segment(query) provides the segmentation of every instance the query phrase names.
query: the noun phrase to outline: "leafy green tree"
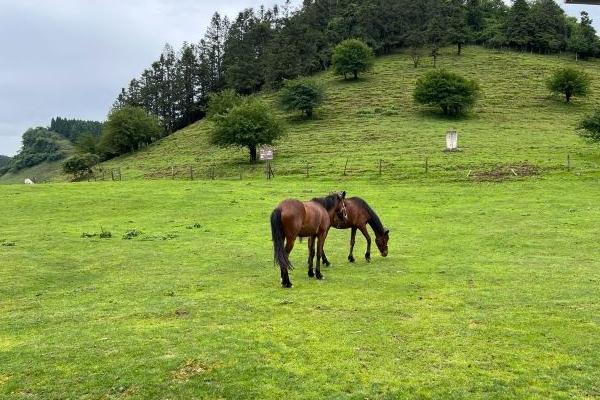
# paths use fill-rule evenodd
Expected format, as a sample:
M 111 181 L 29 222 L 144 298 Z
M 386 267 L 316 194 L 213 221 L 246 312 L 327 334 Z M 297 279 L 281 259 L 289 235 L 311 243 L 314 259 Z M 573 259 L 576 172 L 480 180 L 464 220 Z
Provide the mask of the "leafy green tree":
M 279 95 L 279 103 L 282 109 L 289 112 L 300 111 L 309 118 L 313 116 L 313 110 L 323 103 L 325 96 L 324 89 L 322 85 L 316 81 L 308 79 L 300 79 L 298 80 L 286 82 Z
M 212 118 L 223 116 L 227 114 L 230 110 L 236 106 L 241 104 L 243 100 L 242 96 L 241 96 L 231 89 L 227 89 L 223 91 L 218 93 L 212 93 L 209 97 L 208 105 L 207 110 L 207 117 Z
M 596 32 L 592 25 L 593 21 L 589 18 L 589 14 L 582 10 L 579 24 L 574 24 L 571 28 L 571 35 L 567 44 L 567 49 L 575 53 L 577 59 L 581 58 L 586 59 L 598 53 L 600 48 L 598 37 L 596 36 Z
M 4 155 L 0 155 L 0 176 L 6 173 L 10 168 L 11 158 L 7 156 Z
M 160 137 L 163 131 L 161 124 L 158 118 L 150 114 L 140 107 L 126 106 L 125 107 L 112 110 L 104 127 L 100 142 L 100 146 L 105 156 L 110 157 L 116 156 L 137 150 L 143 145 L 151 143 Z
M 567 103 L 569 102 L 573 96 L 584 96 L 588 93 L 590 85 L 590 77 L 585 72 L 570 68 L 564 68 L 556 71 L 547 81 L 547 87 L 552 93 L 559 94 L 563 94 Z
M 229 147 L 233 146 L 246 147 L 249 151 L 251 162 L 257 161 L 257 150 L 260 145 L 270 145 L 283 134 L 284 130 L 280 121 L 276 118 L 265 104 L 258 100 L 251 98 L 246 98 L 242 103 L 234 107 L 225 115 L 220 115 L 214 119 L 214 127 L 211 138 L 212 144 L 223 147 Z
M 579 135 L 588 140 L 595 142 L 600 142 L 600 108 L 594 112 L 596 113 L 586 117 L 582 120 L 578 127 L 578 131 Z
M 414 98 L 417 103 L 427 105 L 440 107 L 445 115 L 450 115 L 454 116 L 462 113 L 473 106 L 479 95 L 480 90 L 478 84 L 473 80 L 468 80 L 457 74 L 442 70 L 437 71 L 433 71 L 418 79 L 414 93 Z
M 462 48 L 467 42 L 469 35 L 467 24 L 467 10 L 463 0 L 448 0 L 445 6 L 445 11 L 447 22 L 447 34 L 448 42 L 457 46 L 457 55 L 461 55 Z
M 63 171 L 68 174 L 72 174 L 75 179 L 78 179 L 91 174 L 92 172 L 92 168 L 100 162 L 99 156 L 92 154 L 87 153 L 85 154 L 78 154 L 73 156 L 66 160 L 63 164 Z
M 550 51 L 555 52 L 565 47 L 565 40 L 567 36 L 567 22 L 565 14 L 561 7 L 553 0 L 537 0 L 531 5 L 530 16 L 531 14 L 532 37 L 531 47 L 538 49 L 540 51 Z
M 514 0 L 513 4 L 508 14 L 507 18 L 506 33 L 508 45 L 523 49 L 527 48 L 532 41 L 532 23 L 529 3 L 525 0 Z
M 354 79 L 358 79 L 360 73 L 364 73 L 369 71 L 373 68 L 374 62 L 374 55 L 373 50 L 360 40 L 356 39 L 348 39 L 336 46 L 333 52 L 332 62 L 335 74 L 344 76 L 345 80 L 348 74 L 352 74 Z

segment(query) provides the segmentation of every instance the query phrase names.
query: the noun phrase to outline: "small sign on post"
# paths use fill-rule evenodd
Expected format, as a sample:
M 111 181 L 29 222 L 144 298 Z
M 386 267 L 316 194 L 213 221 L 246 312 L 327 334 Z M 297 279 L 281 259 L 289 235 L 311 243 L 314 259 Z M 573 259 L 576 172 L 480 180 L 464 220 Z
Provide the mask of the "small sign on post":
M 270 146 L 264 146 L 260 148 L 259 149 L 259 159 L 262 161 L 267 161 L 265 168 L 265 173 L 267 177 L 269 180 L 273 178 L 274 178 L 274 173 L 271 164 L 271 162 L 274 158 L 274 149 Z
M 453 131 L 448 131 L 446 134 L 446 147 L 445 151 L 453 152 L 456 151 L 461 151 L 458 147 L 458 135 L 456 130 L 451 130 Z
M 259 157 L 261 161 L 270 161 L 274 159 L 274 150 L 272 147 L 268 146 L 264 146 L 259 149 Z

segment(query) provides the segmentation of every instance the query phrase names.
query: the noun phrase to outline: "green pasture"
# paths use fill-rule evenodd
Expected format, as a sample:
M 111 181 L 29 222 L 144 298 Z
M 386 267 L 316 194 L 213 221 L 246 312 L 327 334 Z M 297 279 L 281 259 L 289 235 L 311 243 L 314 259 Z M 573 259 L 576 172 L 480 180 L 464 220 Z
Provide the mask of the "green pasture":
M 587 399 L 600 397 L 600 263 L 598 255 L 599 175 L 558 173 L 498 183 L 448 182 L 437 180 L 390 181 L 294 179 L 227 181 L 133 181 L 0 187 L 0 399 L 389 399 L 510 399 Z M 325 246 L 333 266 L 324 271 L 325 281 L 310 280 L 306 273 L 306 242 L 297 245 L 291 257 L 297 268 L 291 273 L 294 289 L 282 290 L 272 256 L 268 215 L 280 200 L 289 197 L 306 199 L 340 189 L 367 199 L 391 232 L 390 257 L 375 255 L 369 265 L 361 256 L 353 266 L 347 262 L 349 231 L 332 231 Z M 558 132 L 551 125 L 568 126 L 572 121 L 559 120 L 534 134 L 523 134 L 503 160 L 524 159 L 554 131 L 558 142 L 548 161 L 574 147 L 586 151 L 567 130 Z M 474 119 L 473 124 L 492 128 L 487 116 L 510 120 L 510 113 L 502 110 Z M 476 151 L 481 162 L 492 156 L 482 137 L 464 155 Z M 354 112 L 379 106 L 392 107 L 361 98 L 348 106 Z M 386 148 L 395 149 L 392 142 L 365 149 L 364 158 Z M 446 124 L 430 119 L 426 131 L 430 137 Z M 437 146 L 416 136 L 413 151 Z M 512 143 L 497 130 L 493 138 L 502 149 Z M 127 241 L 121 236 L 135 228 L 142 234 Z M 397 132 L 392 122 L 372 132 Z M 563 108 L 537 95 L 546 109 Z M 112 239 L 81 235 L 111 231 Z M 284 158 L 290 155 L 295 138 L 281 150 Z M 354 255 L 364 254 L 364 240 L 360 238 Z M 376 116 L 355 117 L 374 123 Z M 465 120 L 456 124 L 468 132 Z M 536 161 L 543 162 L 543 152 L 538 152 Z M 484 102 L 479 112 L 490 110 Z M 507 122 L 515 131 L 517 122 Z
M 408 54 L 396 54 L 378 59 L 374 71 L 358 81 L 345 81 L 326 72 L 315 77 L 324 83 L 327 99 L 313 120 L 305 121 L 297 116 L 280 113 L 287 123 L 287 136 L 276 144 L 276 159 L 273 166 L 277 176 L 305 176 L 308 162 L 310 176 L 333 179 L 343 175 L 366 179 L 378 176 L 381 161 L 383 175 L 392 179 L 420 178 L 424 174 L 426 158 L 431 175 L 454 179 L 466 176 L 469 171 L 489 171 L 501 166 L 523 166 L 532 167 L 546 174 L 555 172 L 566 166 L 568 157 L 578 169 L 599 171 L 600 167 L 600 152 L 576 136 L 575 129 L 581 119 L 600 104 L 600 65 L 598 61 L 576 62 L 567 56 L 549 56 L 509 51 L 500 52 L 472 46 L 466 48 L 464 55 L 456 57 L 454 48 L 444 49 L 438 66 L 479 81 L 483 95 L 469 116 L 456 119 L 443 118 L 438 110 L 416 105 L 412 98 L 416 80 L 432 69 L 431 60 L 424 57 L 423 65 L 415 69 Z M 261 176 L 262 167 L 249 164 L 247 151 L 240 149 L 220 149 L 209 145 L 210 121 L 201 121 L 143 150 L 102 164 L 106 170 L 120 168 L 125 180 L 167 178 L 189 179 L 191 166 L 195 179 L 206 179 L 214 174 L 218 179 Z M 586 71 L 592 78 L 592 91 L 587 98 L 576 98 L 572 104 L 566 104 L 563 99 L 549 95 L 545 85 L 546 80 L 555 70 L 568 66 Z M 443 153 L 445 132 L 451 129 L 458 129 L 461 154 Z M 277 93 L 261 94 L 268 101 L 273 101 Z

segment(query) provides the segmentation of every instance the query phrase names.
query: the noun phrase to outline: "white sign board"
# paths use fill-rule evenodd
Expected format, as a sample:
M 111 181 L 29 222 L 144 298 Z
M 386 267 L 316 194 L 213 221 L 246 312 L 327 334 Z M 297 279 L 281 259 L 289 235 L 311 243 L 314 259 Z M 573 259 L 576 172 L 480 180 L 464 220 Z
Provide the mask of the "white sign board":
M 454 151 L 458 149 L 458 135 L 456 131 L 448 131 L 446 135 L 446 150 L 449 151 Z
M 260 159 L 262 161 L 266 161 L 273 160 L 274 158 L 274 152 L 273 148 L 269 147 L 264 147 L 259 149 Z

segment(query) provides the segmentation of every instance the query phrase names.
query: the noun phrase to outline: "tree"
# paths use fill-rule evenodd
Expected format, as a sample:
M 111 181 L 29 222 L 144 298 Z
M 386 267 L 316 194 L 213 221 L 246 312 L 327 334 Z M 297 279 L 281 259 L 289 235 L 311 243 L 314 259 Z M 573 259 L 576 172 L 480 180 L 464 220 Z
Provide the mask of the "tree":
M 134 151 L 140 148 L 142 145 L 150 143 L 159 138 L 163 130 L 159 120 L 156 116 L 151 115 L 142 108 L 130 106 L 126 106 L 119 109 L 113 109 L 109 115 L 104 127 L 100 142 L 100 146 L 105 156 L 112 157 Z
M 571 27 L 572 32 L 567 45 L 567 48 L 575 53 L 577 59 L 581 58 L 586 59 L 597 53 L 600 46 L 599 45 L 595 30 L 592 25 L 592 21 L 589 17 L 588 13 L 582 10 L 581 15 L 580 23 Z
M 551 78 L 547 81 L 547 87 L 552 93 L 559 94 L 564 94 L 567 104 L 573 96 L 584 96 L 588 93 L 590 84 L 590 78 L 585 72 L 570 68 L 565 68 L 556 71 Z
M 300 111 L 308 117 L 312 117 L 314 109 L 315 108 L 321 105 L 325 97 L 323 86 L 314 80 L 304 79 L 300 79 L 298 80 L 286 82 L 279 95 L 279 103 L 282 109 L 289 112 L 296 111 Z
M 506 34 L 508 43 L 509 45 L 522 49 L 528 48 L 532 40 L 532 30 L 530 11 L 530 7 L 526 0 L 514 0 L 513 4 L 509 12 L 507 19 Z
M 354 79 L 358 79 L 360 73 L 364 73 L 369 71 L 373 68 L 374 62 L 374 54 L 371 48 L 366 45 L 365 43 L 357 39 L 348 39 L 336 46 L 333 53 L 332 62 L 335 74 L 344 76 L 346 80 L 348 74 L 352 74 Z
M 261 145 L 271 145 L 277 138 L 281 137 L 284 131 L 281 123 L 270 111 L 268 107 L 260 101 L 252 98 L 247 98 L 240 104 L 234 107 L 225 115 L 220 115 L 214 119 L 214 127 L 211 138 L 212 144 L 223 147 L 237 146 L 249 148 L 250 160 L 254 163 L 257 159 L 257 148 Z
M 468 36 L 467 19 L 467 11 L 463 0 L 448 0 L 445 6 L 445 13 L 447 20 L 447 36 L 449 43 L 453 44 L 457 46 L 457 55 L 461 55 L 463 45 L 467 43 Z
M 414 98 L 417 103 L 422 104 L 440 107 L 445 115 L 457 115 L 463 113 L 469 108 L 473 106 L 479 95 L 480 90 L 478 84 L 473 80 L 468 80 L 457 74 L 447 71 L 442 70 L 438 71 L 433 71 L 418 79 L 414 93 Z
M 577 129 L 580 136 L 591 141 L 596 142 L 600 142 L 600 109 L 595 111 L 595 113 L 585 118 L 579 125 Z
M 92 168 L 99 163 L 100 159 L 97 155 L 93 154 L 85 153 L 87 154 L 78 154 L 73 156 L 66 160 L 63 164 L 63 171 L 68 174 L 72 174 L 76 180 L 92 173 Z

